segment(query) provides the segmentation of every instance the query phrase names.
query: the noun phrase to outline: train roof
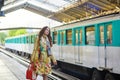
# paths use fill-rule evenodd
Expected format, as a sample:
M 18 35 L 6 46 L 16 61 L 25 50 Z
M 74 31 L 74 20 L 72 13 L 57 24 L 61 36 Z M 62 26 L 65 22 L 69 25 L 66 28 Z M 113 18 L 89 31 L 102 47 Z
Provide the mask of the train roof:
M 97 16 L 93 18 L 82 20 L 69 23 L 58 26 L 52 28 L 52 31 L 58 30 L 71 28 L 75 27 L 86 26 L 93 25 L 99 23 L 99 24 L 104 22 L 108 22 L 116 20 L 120 20 L 120 12 L 116 12 L 116 13 L 104 15 L 105 16 Z

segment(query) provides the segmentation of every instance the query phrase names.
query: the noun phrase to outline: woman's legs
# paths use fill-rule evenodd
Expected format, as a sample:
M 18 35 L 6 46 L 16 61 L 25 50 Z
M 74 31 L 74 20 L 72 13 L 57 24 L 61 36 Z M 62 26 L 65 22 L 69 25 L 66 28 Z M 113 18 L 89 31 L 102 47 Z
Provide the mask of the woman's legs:
M 47 75 L 45 74 L 41 75 L 43 76 L 43 80 L 48 80 Z

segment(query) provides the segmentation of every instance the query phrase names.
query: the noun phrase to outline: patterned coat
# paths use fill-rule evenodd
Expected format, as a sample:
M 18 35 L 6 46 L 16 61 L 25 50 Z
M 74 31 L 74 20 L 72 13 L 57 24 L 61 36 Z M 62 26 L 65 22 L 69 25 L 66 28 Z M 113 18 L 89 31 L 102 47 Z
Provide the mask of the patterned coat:
M 47 54 L 47 47 L 46 49 L 47 45 L 46 43 L 48 39 L 47 36 L 42 36 L 41 41 L 40 39 L 40 43 L 38 46 L 37 42 L 38 44 L 38 37 L 36 40 L 34 45 L 34 49 L 31 57 L 31 61 L 34 62 L 34 63 L 36 67 L 36 73 L 39 74 L 47 74 L 51 73 L 51 58 L 53 62 L 57 62 L 56 61 L 53 55 L 49 56 Z M 38 52 L 39 54 L 38 50 L 39 48 L 41 52 L 41 56 L 40 54 L 41 58 L 39 60 L 38 56 L 39 56 Z

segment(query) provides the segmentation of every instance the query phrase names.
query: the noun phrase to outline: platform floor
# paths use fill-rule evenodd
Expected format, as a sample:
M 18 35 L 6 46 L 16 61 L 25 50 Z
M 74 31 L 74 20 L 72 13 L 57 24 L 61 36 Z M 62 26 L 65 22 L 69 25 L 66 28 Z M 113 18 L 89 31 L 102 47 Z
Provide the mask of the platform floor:
M 0 80 L 26 80 L 25 74 L 27 69 L 26 67 L 18 62 L 14 59 L 8 56 L 1 52 L 0 53 Z M 40 76 L 39 75 L 37 80 L 42 80 L 42 77 Z

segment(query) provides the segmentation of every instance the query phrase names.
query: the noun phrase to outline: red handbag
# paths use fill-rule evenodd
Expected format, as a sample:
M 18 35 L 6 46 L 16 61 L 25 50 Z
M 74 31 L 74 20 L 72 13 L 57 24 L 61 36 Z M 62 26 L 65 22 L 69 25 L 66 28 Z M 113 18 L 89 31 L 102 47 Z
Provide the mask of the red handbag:
M 36 76 L 34 64 L 33 63 L 29 65 L 27 70 L 26 73 L 26 79 L 31 80 L 36 80 L 37 74 Z

